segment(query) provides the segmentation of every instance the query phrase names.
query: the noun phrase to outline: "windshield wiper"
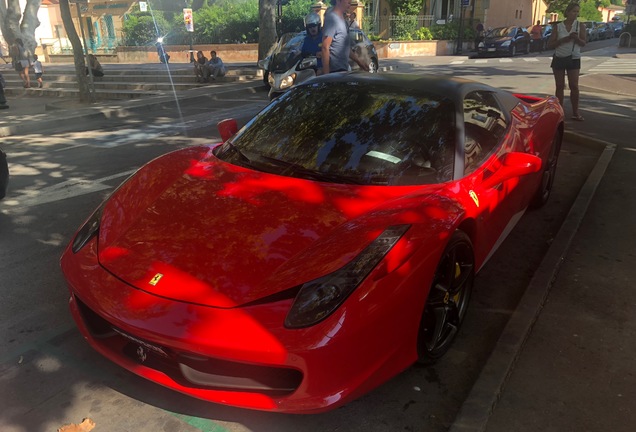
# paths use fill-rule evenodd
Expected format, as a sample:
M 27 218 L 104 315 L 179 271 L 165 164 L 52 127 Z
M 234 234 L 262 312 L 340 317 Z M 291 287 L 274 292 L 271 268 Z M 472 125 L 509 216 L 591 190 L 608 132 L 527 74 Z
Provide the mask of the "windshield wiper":
M 270 157 L 261 155 L 259 158 L 276 167 L 283 168 L 279 175 L 291 175 L 303 178 L 308 179 L 333 183 L 358 184 L 364 184 L 360 181 L 347 176 L 331 173 L 326 173 L 305 168 L 304 166 L 291 162 L 285 161 Z

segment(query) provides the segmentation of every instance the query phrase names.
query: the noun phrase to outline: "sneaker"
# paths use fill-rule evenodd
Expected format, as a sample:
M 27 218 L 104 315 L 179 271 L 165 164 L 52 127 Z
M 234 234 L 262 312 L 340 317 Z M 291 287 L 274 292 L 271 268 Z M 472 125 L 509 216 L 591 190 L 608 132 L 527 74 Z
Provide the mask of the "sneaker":
M 43 86 L 43 85 L 40 81 L 38 84 L 38 88 L 42 88 Z

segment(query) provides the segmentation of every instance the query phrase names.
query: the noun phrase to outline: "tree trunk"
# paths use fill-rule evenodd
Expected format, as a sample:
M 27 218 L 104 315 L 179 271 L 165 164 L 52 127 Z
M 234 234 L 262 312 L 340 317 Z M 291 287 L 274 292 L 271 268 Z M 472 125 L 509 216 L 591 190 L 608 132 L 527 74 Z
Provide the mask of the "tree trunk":
M 265 58 L 268 54 L 270 49 L 277 42 L 276 19 L 276 10 L 277 0 L 259 0 L 259 37 L 258 56 L 259 60 Z
M 42 0 L 27 0 L 23 14 L 21 10 L 19 0 L 0 0 L 0 30 L 7 41 L 11 46 L 16 39 L 21 39 L 27 52 L 30 57 L 34 54 L 37 43 L 35 40 L 35 30 L 40 24 L 37 15 Z
M 35 39 L 35 31 L 38 26 L 39 28 L 40 22 L 37 16 L 42 0 L 27 0 L 24 11 L 21 24 L 20 25 L 20 29 L 25 47 L 29 55 L 32 56 L 35 52 L 37 46 L 37 42 Z
M 83 47 L 73 22 L 69 4 L 69 0 L 61 0 L 59 1 L 62 20 L 68 37 L 71 43 L 73 49 L 75 68 L 77 78 L 79 87 L 79 98 L 80 102 L 85 103 L 95 102 L 94 94 L 91 92 L 89 80 L 86 73 L 86 67 Z

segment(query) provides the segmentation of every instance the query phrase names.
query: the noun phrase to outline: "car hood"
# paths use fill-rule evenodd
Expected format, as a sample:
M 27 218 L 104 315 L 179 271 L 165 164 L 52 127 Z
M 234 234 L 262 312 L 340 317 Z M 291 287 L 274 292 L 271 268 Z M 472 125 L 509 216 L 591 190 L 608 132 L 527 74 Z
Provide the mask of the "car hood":
M 496 38 L 486 38 L 484 41 L 484 43 L 489 44 L 501 44 L 507 41 L 511 41 L 513 39 L 510 37 L 500 37 Z
M 425 205 L 421 197 L 442 187 L 438 185 L 390 187 L 342 185 L 317 182 L 262 173 L 226 163 L 213 156 L 210 148 L 203 150 L 199 148 L 172 153 L 147 165 L 115 192 L 103 208 L 99 238 L 99 263 L 115 276 L 139 289 L 164 297 L 186 302 L 226 308 L 240 306 L 290 289 L 336 270 L 352 259 L 388 226 L 413 221 L 413 208 Z

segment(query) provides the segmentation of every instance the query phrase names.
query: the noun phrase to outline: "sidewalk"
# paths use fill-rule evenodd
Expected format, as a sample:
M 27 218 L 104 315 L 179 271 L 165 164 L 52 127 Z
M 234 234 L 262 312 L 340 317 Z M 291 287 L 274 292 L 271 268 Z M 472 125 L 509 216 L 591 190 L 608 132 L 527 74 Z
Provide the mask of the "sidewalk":
M 566 127 L 576 126 L 576 132 L 566 132 L 566 140 L 587 145 L 598 145 L 605 149 L 511 318 L 451 428 L 450 432 L 534 432 L 541 431 L 632 432 L 636 423 L 636 373 L 633 368 L 636 357 L 636 293 L 633 282 L 636 278 L 636 227 L 634 216 L 636 209 L 634 128 L 636 111 L 618 103 L 608 112 L 586 109 L 586 120 Z M 590 96 L 589 91 L 603 93 L 605 98 L 615 91 L 636 97 L 636 78 L 589 75 L 581 77 L 582 96 Z

